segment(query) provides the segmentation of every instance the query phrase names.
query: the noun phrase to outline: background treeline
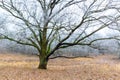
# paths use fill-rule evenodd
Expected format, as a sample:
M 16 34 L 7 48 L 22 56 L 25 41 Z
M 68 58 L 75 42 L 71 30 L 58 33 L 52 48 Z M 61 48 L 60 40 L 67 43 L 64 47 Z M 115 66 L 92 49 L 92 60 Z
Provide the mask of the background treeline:
M 89 56 L 103 54 L 115 54 L 119 55 L 120 51 L 120 49 L 119 42 L 114 40 L 106 40 L 102 41 L 99 41 L 94 44 L 94 47 L 88 46 L 75 46 L 64 49 L 59 50 L 55 52 L 56 53 L 52 55 L 57 56 Z M 38 54 L 37 50 L 32 47 L 28 46 L 21 45 L 7 40 L 0 40 L 1 45 L 0 46 L 0 53 L 5 52 L 19 53 L 26 54 L 32 54 L 36 55 Z

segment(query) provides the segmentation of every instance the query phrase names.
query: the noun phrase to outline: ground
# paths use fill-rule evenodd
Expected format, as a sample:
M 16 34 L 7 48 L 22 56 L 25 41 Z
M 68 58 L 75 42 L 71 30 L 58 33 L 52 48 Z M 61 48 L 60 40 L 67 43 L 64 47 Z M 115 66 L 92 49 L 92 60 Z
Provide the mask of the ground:
M 120 61 L 118 58 L 118 57 L 111 55 L 102 55 L 94 57 L 84 58 L 83 57 L 71 59 L 59 58 L 50 60 L 48 64 L 48 69 L 46 70 L 41 70 L 37 69 L 38 63 L 38 57 L 36 56 L 25 55 L 17 54 L 13 54 L 3 53 L 5 54 L 0 54 L 0 80 L 120 80 Z

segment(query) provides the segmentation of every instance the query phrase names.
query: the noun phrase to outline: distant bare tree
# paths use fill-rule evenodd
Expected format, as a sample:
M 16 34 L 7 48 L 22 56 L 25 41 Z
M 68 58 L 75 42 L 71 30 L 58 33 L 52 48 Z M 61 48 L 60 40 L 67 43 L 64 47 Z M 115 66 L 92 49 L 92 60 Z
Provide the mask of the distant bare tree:
M 7 39 L 11 41 L 17 42 L 19 44 L 31 46 L 38 50 L 39 54 L 40 63 L 38 67 L 40 69 L 45 69 L 47 68 L 47 64 L 50 56 L 55 53 L 55 51 L 60 49 L 65 48 L 76 45 L 90 45 L 94 42 L 99 40 L 108 39 L 112 39 L 110 38 L 97 38 L 91 39 L 90 37 L 104 28 L 109 26 L 109 25 L 113 24 L 118 21 L 119 15 L 117 15 L 118 11 L 117 11 L 119 6 L 116 6 L 120 4 L 118 4 L 112 0 L 0 0 L 0 7 L 4 10 L 9 13 L 9 20 L 11 20 L 11 24 L 15 24 L 13 25 L 16 26 L 16 31 L 12 31 L 7 34 L 2 34 L 1 32 L 1 39 Z M 28 34 L 25 37 L 21 36 L 16 36 L 17 35 L 21 35 L 19 34 L 24 33 Z M 12 35 L 15 35 L 16 37 L 9 36 L 9 33 L 15 33 Z M 113 12 L 111 13 L 107 14 L 109 13 L 107 12 Z

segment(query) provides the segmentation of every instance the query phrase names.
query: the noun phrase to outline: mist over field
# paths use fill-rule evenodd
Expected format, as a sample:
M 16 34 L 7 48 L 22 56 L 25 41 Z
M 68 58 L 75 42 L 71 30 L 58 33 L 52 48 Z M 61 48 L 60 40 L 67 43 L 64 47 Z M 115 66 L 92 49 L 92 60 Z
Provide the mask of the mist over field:
M 0 80 L 119 80 L 120 78 L 120 20 L 120 0 L 0 0 Z

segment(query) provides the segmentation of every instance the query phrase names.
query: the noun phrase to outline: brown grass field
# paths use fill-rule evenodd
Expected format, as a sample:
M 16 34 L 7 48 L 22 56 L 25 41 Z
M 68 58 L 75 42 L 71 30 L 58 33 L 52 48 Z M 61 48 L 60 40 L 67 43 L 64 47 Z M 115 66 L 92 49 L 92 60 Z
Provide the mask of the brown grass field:
M 48 64 L 48 69 L 46 70 L 41 70 L 37 69 L 38 63 L 38 57 L 34 56 L 17 54 L 13 54 L 3 53 L 5 54 L 0 54 L 0 80 L 120 80 L 120 61 L 116 56 L 110 55 L 101 55 L 96 57 L 90 58 L 82 58 L 84 57 L 71 59 L 59 58 L 50 60 Z

